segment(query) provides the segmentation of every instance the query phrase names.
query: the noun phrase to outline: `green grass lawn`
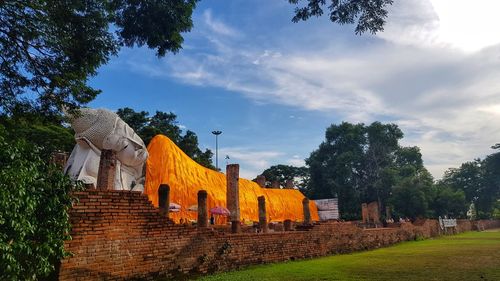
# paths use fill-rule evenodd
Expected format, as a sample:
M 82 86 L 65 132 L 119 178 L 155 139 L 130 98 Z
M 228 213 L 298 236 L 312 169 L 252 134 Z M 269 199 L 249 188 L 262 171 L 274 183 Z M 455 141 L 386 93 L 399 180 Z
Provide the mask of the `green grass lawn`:
M 391 247 L 358 253 L 333 256 L 308 260 L 273 264 L 250 267 L 244 270 L 225 273 L 203 277 L 197 280 L 283 280 L 291 281 L 296 280 L 455 280 L 495 280 L 500 281 L 500 230 L 483 232 L 471 232 L 429 240 L 402 243 Z

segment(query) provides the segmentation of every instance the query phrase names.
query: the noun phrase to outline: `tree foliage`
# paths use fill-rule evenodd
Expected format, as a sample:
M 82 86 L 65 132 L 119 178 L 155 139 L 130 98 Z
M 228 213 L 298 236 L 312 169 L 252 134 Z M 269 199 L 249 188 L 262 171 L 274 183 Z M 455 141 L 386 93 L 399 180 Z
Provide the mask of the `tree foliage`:
M 166 112 L 156 111 L 155 115 L 149 117 L 149 113 L 145 111 L 136 112 L 136 111 L 130 108 L 121 108 L 116 112 L 125 122 L 131 126 L 138 135 L 142 138 L 146 145 L 148 145 L 152 138 L 157 135 L 160 134 L 167 136 L 183 150 L 187 155 L 200 164 L 208 168 L 214 169 L 212 162 L 213 153 L 207 148 L 204 152 L 199 148 L 198 137 L 194 132 L 187 130 L 184 134 L 177 121 L 177 116 L 171 112 Z
M 281 186 L 285 186 L 287 180 L 293 180 L 294 186 L 302 190 L 306 189 L 309 177 L 309 170 L 305 167 L 297 167 L 289 165 L 279 165 L 275 165 L 263 171 L 262 174 L 266 179 L 266 186 L 270 186 L 273 181 L 279 182 Z
M 439 184 L 436 184 L 434 190 L 435 194 L 433 199 L 430 203 L 429 208 L 435 213 L 431 214 L 435 217 L 442 216 L 440 217 L 448 216 L 456 218 L 464 218 L 466 217 L 469 204 L 468 205 L 465 197 L 465 193 L 461 190 L 455 190 L 448 186 L 443 186 Z
M 383 124 L 377 121 L 369 125 L 344 122 L 340 124 L 333 124 L 325 131 L 325 139 L 306 161 L 309 177 L 302 191 L 311 199 L 338 198 L 341 218 L 351 220 L 360 218 L 361 203 L 377 201 L 382 219 L 385 218 L 385 207 L 392 207 L 394 216 L 415 219 L 420 217 L 435 218 L 442 216 L 465 218 L 469 207 L 473 202 L 480 218 L 492 217 L 499 213 L 500 181 L 500 152 L 492 154 L 483 159 L 465 163 L 459 168 L 448 170 L 442 180 L 436 182 L 424 166 L 420 150 L 417 146 L 409 147 L 401 146 L 399 142 L 403 137 L 403 132 L 394 124 Z M 277 165 L 265 170 L 266 178 L 272 180 L 278 179 L 282 183 L 289 173 L 286 165 Z
M 360 195 L 361 191 L 361 181 L 363 174 L 363 166 L 365 146 L 367 141 L 365 133 L 365 126 L 362 124 L 352 124 L 344 122 L 342 124 L 329 126 L 326 131 L 326 140 L 320 144 L 318 149 L 312 152 L 306 163 L 309 167 L 310 171 L 310 183 L 308 187 L 308 195 L 314 199 L 329 198 L 338 197 L 340 213 L 344 219 L 351 219 L 356 218 L 359 214 L 359 207 L 361 203 Z
M 17 111 L 16 113 L 10 115 L 4 114 L 0 114 L 0 124 L 4 127 L 5 138 L 11 140 L 21 140 L 35 146 L 39 146 L 40 157 L 45 160 L 49 159 L 52 153 L 56 151 L 71 152 L 75 144 L 73 132 L 71 128 L 63 125 L 63 117 L 54 115 L 42 115 L 36 112 L 28 111 L 21 112 Z
M 394 206 L 394 215 L 397 217 L 406 217 L 414 220 L 418 217 L 423 217 L 426 215 L 428 208 L 428 202 L 426 195 L 427 190 L 431 188 L 432 182 L 429 183 L 425 178 L 417 177 L 407 177 L 400 181 L 393 189 L 393 194 L 390 200 L 392 206 Z
M 292 20 L 293 22 L 306 21 L 312 16 L 319 17 L 324 14 L 326 8 L 328 12 L 328 16 L 331 21 L 342 25 L 347 24 L 357 24 L 355 30 L 356 34 L 361 34 L 368 31 L 374 34 L 380 31 L 383 31 L 385 20 L 388 14 L 387 10 L 387 6 L 392 5 L 393 0 L 309 0 L 305 0 L 306 4 L 300 8 L 299 6 L 300 0 L 289 0 L 289 3 L 297 6 L 295 10 L 295 15 Z
M 381 211 L 386 205 L 388 199 L 391 195 L 392 187 L 404 177 L 414 175 L 418 172 L 424 170 L 419 150 L 415 147 L 401 147 L 398 142 L 403 136 L 402 131 L 395 124 L 383 124 L 379 122 L 375 122 L 368 126 L 361 124 L 353 124 L 344 122 L 339 125 L 331 125 L 326 131 L 326 139 L 310 156 L 306 161 L 311 175 L 307 193 L 313 198 L 327 198 L 338 197 L 341 216 L 346 219 L 358 218 L 360 214 L 360 203 L 365 202 L 378 201 Z
M 122 46 L 132 47 L 145 45 L 149 48 L 155 49 L 158 56 L 163 56 L 168 52 L 178 52 L 183 42 L 182 33 L 190 31 L 192 27 L 191 15 L 197 0 L 160 0 L 156 1 L 142 0 L 92 0 L 56 1 L 52 0 L 30 1 L 7 0 L 0 3 L 0 108 L 8 111 L 19 104 L 24 104 L 34 106 L 43 111 L 50 111 L 61 105 L 72 107 L 90 102 L 100 92 L 87 84 L 88 79 L 96 74 L 99 67 L 108 62 L 111 56 L 115 55 Z
M 439 182 L 444 185 L 448 186 L 454 190 L 462 191 L 464 193 L 466 202 L 474 204 L 479 218 L 487 218 L 493 216 L 495 209 L 495 205 L 500 197 L 500 151 L 487 156 L 484 160 L 478 159 L 471 162 L 464 163 L 458 168 L 452 168 L 445 172 L 444 178 Z
M 8 141 L 4 128 L 0 124 L 0 265 L 0 275 L 2 280 L 36 280 L 49 274 L 54 270 L 54 264 L 67 254 L 64 249 L 64 240 L 69 238 L 68 234 L 70 228 L 67 211 L 73 201 L 69 193 L 73 188 L 71 181 L 61 172 L 59 167 L 48 165 L 39 155 L 40 149 L 27 142 L 20 140 Z

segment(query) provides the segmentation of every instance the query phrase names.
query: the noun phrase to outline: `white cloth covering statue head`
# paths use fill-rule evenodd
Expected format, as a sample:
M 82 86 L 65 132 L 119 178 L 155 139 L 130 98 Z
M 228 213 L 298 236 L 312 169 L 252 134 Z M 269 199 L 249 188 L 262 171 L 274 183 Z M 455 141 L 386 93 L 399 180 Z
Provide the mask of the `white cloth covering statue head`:
M 64 171 L 74 180 L 80 180 L 86 184 L 96 185 L 100 158 L 101 150 L 106 149 L 116 152 L 116 172 L 114 185 L 114 189 L 119 190 L 130 190 L 143 191 L 144 187 L 144 164 L 148 156 L 147 150 L 142 140 L 116 113 L 103 109 L 96 109 L 83 108 L 75 115 L 67 114 L 70 119 L 71 126 L 75 131 L 76 144 L 69 158 Z

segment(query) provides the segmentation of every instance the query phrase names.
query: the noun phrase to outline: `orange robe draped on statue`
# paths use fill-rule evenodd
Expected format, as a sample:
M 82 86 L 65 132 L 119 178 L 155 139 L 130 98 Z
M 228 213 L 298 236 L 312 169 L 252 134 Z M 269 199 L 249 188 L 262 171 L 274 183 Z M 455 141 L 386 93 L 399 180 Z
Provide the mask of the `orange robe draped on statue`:
M 219 206 L 226 207 L 226 174 L 203 167 L 190 158 L 167 137 L 162 135 L 156 135 L 148 146 L 149 156 L 146 167 L 146 175 L 145 192 L 155 206 L 158 206 L 158 186 L 163 183 L 170 185 L 170 202 L 181 205 L 181 211 L 169 215 L 177 222 L 181 219 L 197 220 L 197 213 L 186 210 L 193 205 L 197 205 L 197 194 L 199 190 L 206 190 L 208 194 L 208 208 Z M 294 221 L 303 221 L 303 209 L 302 202 L 304 195 L 297 189 L 277 189 L 261 188 L 256 182 L 239 178 L 239 199 L 241 222 L 258 221 L 258 197 L 264 195 L 266 199 L 266 206 L 268 221 L 283 221 L 287 219 Z M 311 199 L 310 204 L 311 218 L 315 221 L 319 220 L 316 204 Z

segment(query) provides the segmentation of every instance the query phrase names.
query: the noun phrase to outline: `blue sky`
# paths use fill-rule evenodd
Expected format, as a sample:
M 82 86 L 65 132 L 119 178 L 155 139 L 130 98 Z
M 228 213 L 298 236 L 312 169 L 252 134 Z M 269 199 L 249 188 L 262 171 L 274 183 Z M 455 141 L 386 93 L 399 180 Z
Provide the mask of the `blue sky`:
M 498 8 L 494 1 L 480 0 L 478 12 L 468 1 L 426 0 L 400 0 L 391 8 L 385 32 L 375 35 L 354 35 L 354 26 L 337 26 L 322 18 L 296 24 L 292 23 L 293 7 L 283 0 L 267 1 L 212 0 L 199 2 L 193 17 L 194 25 L 192 32 L 185 34 L 184 49 L 179 53 L 158 59 L 151 50 L 144 48 L 123 49 L 90 83 L 104 91 L 89 106 L 115 110 L 127 106 L 138 110 L 175 112 L 182 126 L 197 133 L 202 148 L 214 149 L 215 141 L 211 131 L 216 129 L 224 132 L 219 139 L 219 163 L 225 164 L 224 156 L 229 155 L 231 163 L 239 163 L 242 176 L 252 178 L 270 166 L 277 164 L 304 165 L 303 161 L 323 140 L 326 126 L 344 121 L 370 123 L 377 120 L 397 123 L 405 133 L 404 145 L 418 145 L 422 150 L 425 164 L 435 177 L 440 178 L 445 169 L 493 152 L 489 147 L 500 140 L 497 120 L 500 114 L 500 62 L 499 49 L 500 37 L 496 29 L 500 22 L 493 13 Z

